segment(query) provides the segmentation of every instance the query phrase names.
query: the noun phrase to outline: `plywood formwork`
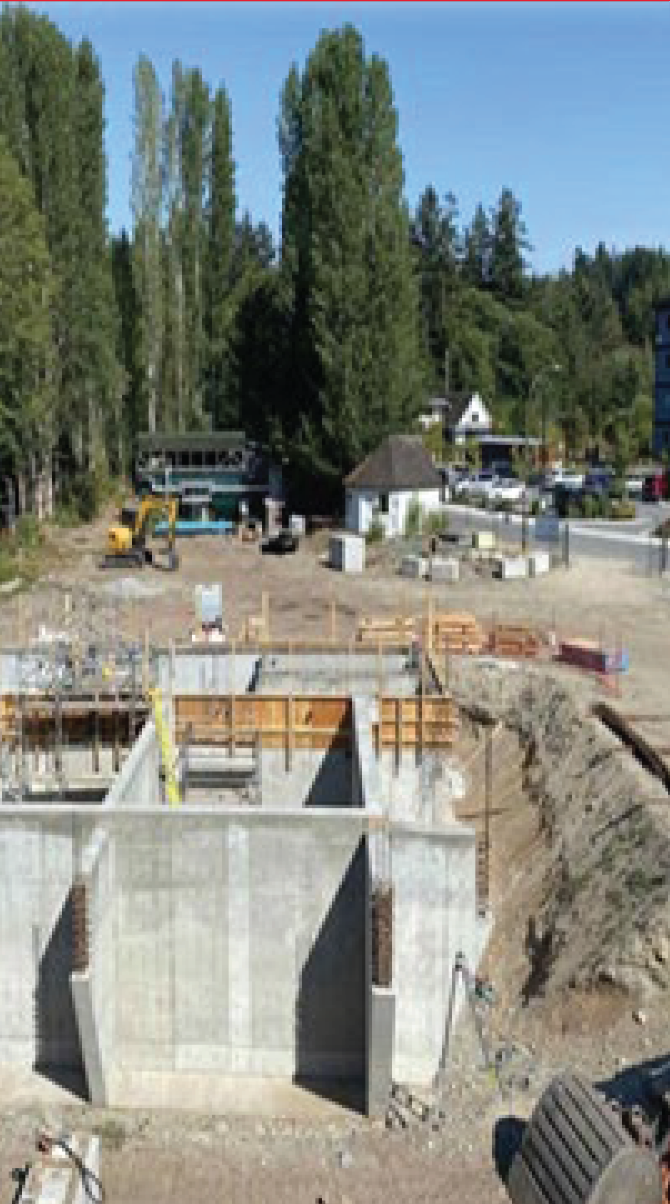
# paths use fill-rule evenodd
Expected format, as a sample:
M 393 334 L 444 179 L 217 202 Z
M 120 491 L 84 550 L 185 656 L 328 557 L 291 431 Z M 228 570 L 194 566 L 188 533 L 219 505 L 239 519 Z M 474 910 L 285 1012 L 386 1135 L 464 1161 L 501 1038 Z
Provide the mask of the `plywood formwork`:
M 147 703 L 141 698 L 123 694 L 100 695 L 88 697 L 60 696 L 56 694 L 12 695 L 0 695 L 0 738 L 10 745 L 21 738 L 29 748 L 52 748 L 57 728 L 66 744 L 84 743 L 97 737 L 102 743 L 110 743 L 116 739 L 129 744 L 133 742 L 148 713 Z
M 175 734 L 178 743 L 221 744 L 225 746 L 252 746 L 260 740 L 264 749 L 280 749 L 288 746 L 297 749 L 322 749 L 336 747 L 351 748 L 353 725 L 350 699 L 345 697 L 273 695 L 231 695 L 220 697 L 201 695 L 174 697 Z
M 435 750 L 452 748 L 459 729 L 458 707 L 450 697 L 420 696 L 410 698 L 400 698 L 382 697 L 379 702 L 380 721 L 375 725 L 375 737 L 378 749 L 395 748 L 431 749 Z

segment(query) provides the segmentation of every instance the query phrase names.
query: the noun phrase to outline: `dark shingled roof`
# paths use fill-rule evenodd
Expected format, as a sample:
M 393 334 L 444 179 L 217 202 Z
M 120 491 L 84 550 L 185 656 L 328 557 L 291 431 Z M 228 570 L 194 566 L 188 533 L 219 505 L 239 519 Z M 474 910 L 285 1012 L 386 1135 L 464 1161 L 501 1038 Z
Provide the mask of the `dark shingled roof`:
M 435 406 L 437 404 L 443 411 L 446 417 L 447 422 L 450 427 L 456 427 L 467 409 L 474 394 L 468 391 L 462 392 L 450 391 L 447 397 L 441 396 L 435 397 L 431 399 L 431 405 Z
M 418 436 L 402 435 L 393 435 L 387 437 L 364 461 L 353 470 L 345 480 L 347 488 L 376 490 L 382 492 L 403 490 L 440 489 L 441 479 L 429 453 Z

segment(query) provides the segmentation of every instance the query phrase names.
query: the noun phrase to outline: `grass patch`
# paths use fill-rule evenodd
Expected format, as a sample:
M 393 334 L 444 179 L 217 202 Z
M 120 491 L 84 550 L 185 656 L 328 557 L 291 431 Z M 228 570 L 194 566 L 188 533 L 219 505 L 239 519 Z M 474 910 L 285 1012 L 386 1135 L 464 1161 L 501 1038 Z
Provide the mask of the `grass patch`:
M 108 1118 L 103 1118 L 96 1126 L 96 1130 L 104 1147 L 111 1150 L 117 1151 L 121 1149 L 125 1143 L 127 1134 L 124 1125 L 119 1121 L 112 1117 Z

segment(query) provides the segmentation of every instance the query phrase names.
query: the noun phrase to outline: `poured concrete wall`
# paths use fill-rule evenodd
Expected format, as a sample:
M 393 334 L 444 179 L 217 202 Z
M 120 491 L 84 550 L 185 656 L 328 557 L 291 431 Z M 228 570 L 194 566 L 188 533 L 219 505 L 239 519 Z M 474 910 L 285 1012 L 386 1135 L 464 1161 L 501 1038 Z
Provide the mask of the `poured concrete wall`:
M 355 766 L 351 752 L 341 748 L 328 749 L 300 749 L 292 751 L 289 769 L 285 750 L 263 749 L 261 753 L 261 796 L 263 807 L 293 809 L 303 807 L 346 807 L 354 805 L 354 790 Z
M 278 653 L 263 654 L 258 674 L 257 692 L 266 694 L 283 693 L 304 694 L 377 696 L 381 685 L 385 693 L 408 696 L 416 692 L 417 674 L 408 669 L 408 656 L 403 653 L 383 653 L 381 660 L 376 651 L 334 652 L 325 651 L 317 654 L 304 652 Z
M 366 866 L 360 825 L 341 815 L 270 814 L 261 811 L 143 818 L 118 829 L 116 858 L 118 890 L 116 1051 L 119 1068 L 170 1070 L 215 1070 L 232 1073 L 290 1076 L 363 1077 L 365 1053 L 365 926 Z
M 234 655 L 224 648 L 211 647 L 207 649 L 193 648 L 181 648 L 172 658 L 169 651 L 161 651 L 158 655 L 158 685 L 165 694 L 171 693 L 184 695 L 245 693 L 251 688 L 259 659 L 256 652 L 236 651 Z
M 393 1072 L 396 1079 L 406 1082 L 429 1083 L 438 1070 L 445 1040 L 445 1028 L 448 1017 L 454 959 L 459 952 L 464 954 L 471 971 L 477 966 L 486 935 L 483 923 L 478 920 L 475 893 L 476 848 L 474 831 L 454 822 L 450 827 L 423 830 L 400 824 L 392 832 L 393 908 L 393 984 L 396 996 Z M 459 980 L 454 1011 L 456 1016 L 462 1004 L 462 985 Z
M 394 820 L 430 825 L 436 825 L 453 820 L 455 801 L 465 796 L 464 778 L 455 761 L 451 760 L 441 752 L 437 753 L 426 750 L 420 753 L 411 749 L 403 749 L 398 763 L 394 750 L 384 749 L 378 761 L 379 787 L 389 816 Z
M 57 1067 L 79 1072 L 81 1068 L 81 1053 L 70 988 L 72 965 L 72 913 L 70 890 L 81 845 L 81 825 L 69 820 L 8 817 L 0 814 L 0 1062 L 47 1069 Z
M 106 828 L 99 826 L 93 835 L 82 856 L 82 878 L 87 888 L 89 931 L 89 973 L 92 1013 L 95 1026 L 102 1081 L 102 1093 L 106 1098 L 107 1088 L 115 1065 L 116 1042 L 117 977 L 116 970 L 116 844 Z
M 161 786 L 159 776 L 161 757 L 153 721 L 147 721 L 107 795 L 105 796 L 104 805 L 109 808 L 135 808 L 155 804 L 161 801 Z

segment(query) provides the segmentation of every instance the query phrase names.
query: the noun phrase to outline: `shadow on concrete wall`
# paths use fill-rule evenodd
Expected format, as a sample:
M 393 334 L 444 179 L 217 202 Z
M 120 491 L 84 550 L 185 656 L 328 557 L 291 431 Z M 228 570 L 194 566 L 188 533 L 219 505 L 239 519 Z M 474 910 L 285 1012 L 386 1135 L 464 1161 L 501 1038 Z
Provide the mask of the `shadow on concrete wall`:
M 349 712 L 343 719 L 333 743 L 321 759 L 318 770 L 304 802 L 306 807 L 346 807 L 354 805 L 352 783 L 353 740 L 351 722 L 350 707 Z
M 54 925 L 44 952 L 40 958 L 35 993 L 35 1057 L 34 1070 L 42 1076 L 84 1099 L 88 1099 L 88 1093 L 82 1053 L 70 985 L 70 977 L 74 967 L 73 912 L 72 894 L 68 891 L 66 899 Z
M 365 842 L 361 840 L 350 862 L 301 970 L 296 1007 L 296 1082 L 314 1093 L 360 1111 L 364 1106 L 366 1048 L 366 975 L 365 936 L 368 869 Z

